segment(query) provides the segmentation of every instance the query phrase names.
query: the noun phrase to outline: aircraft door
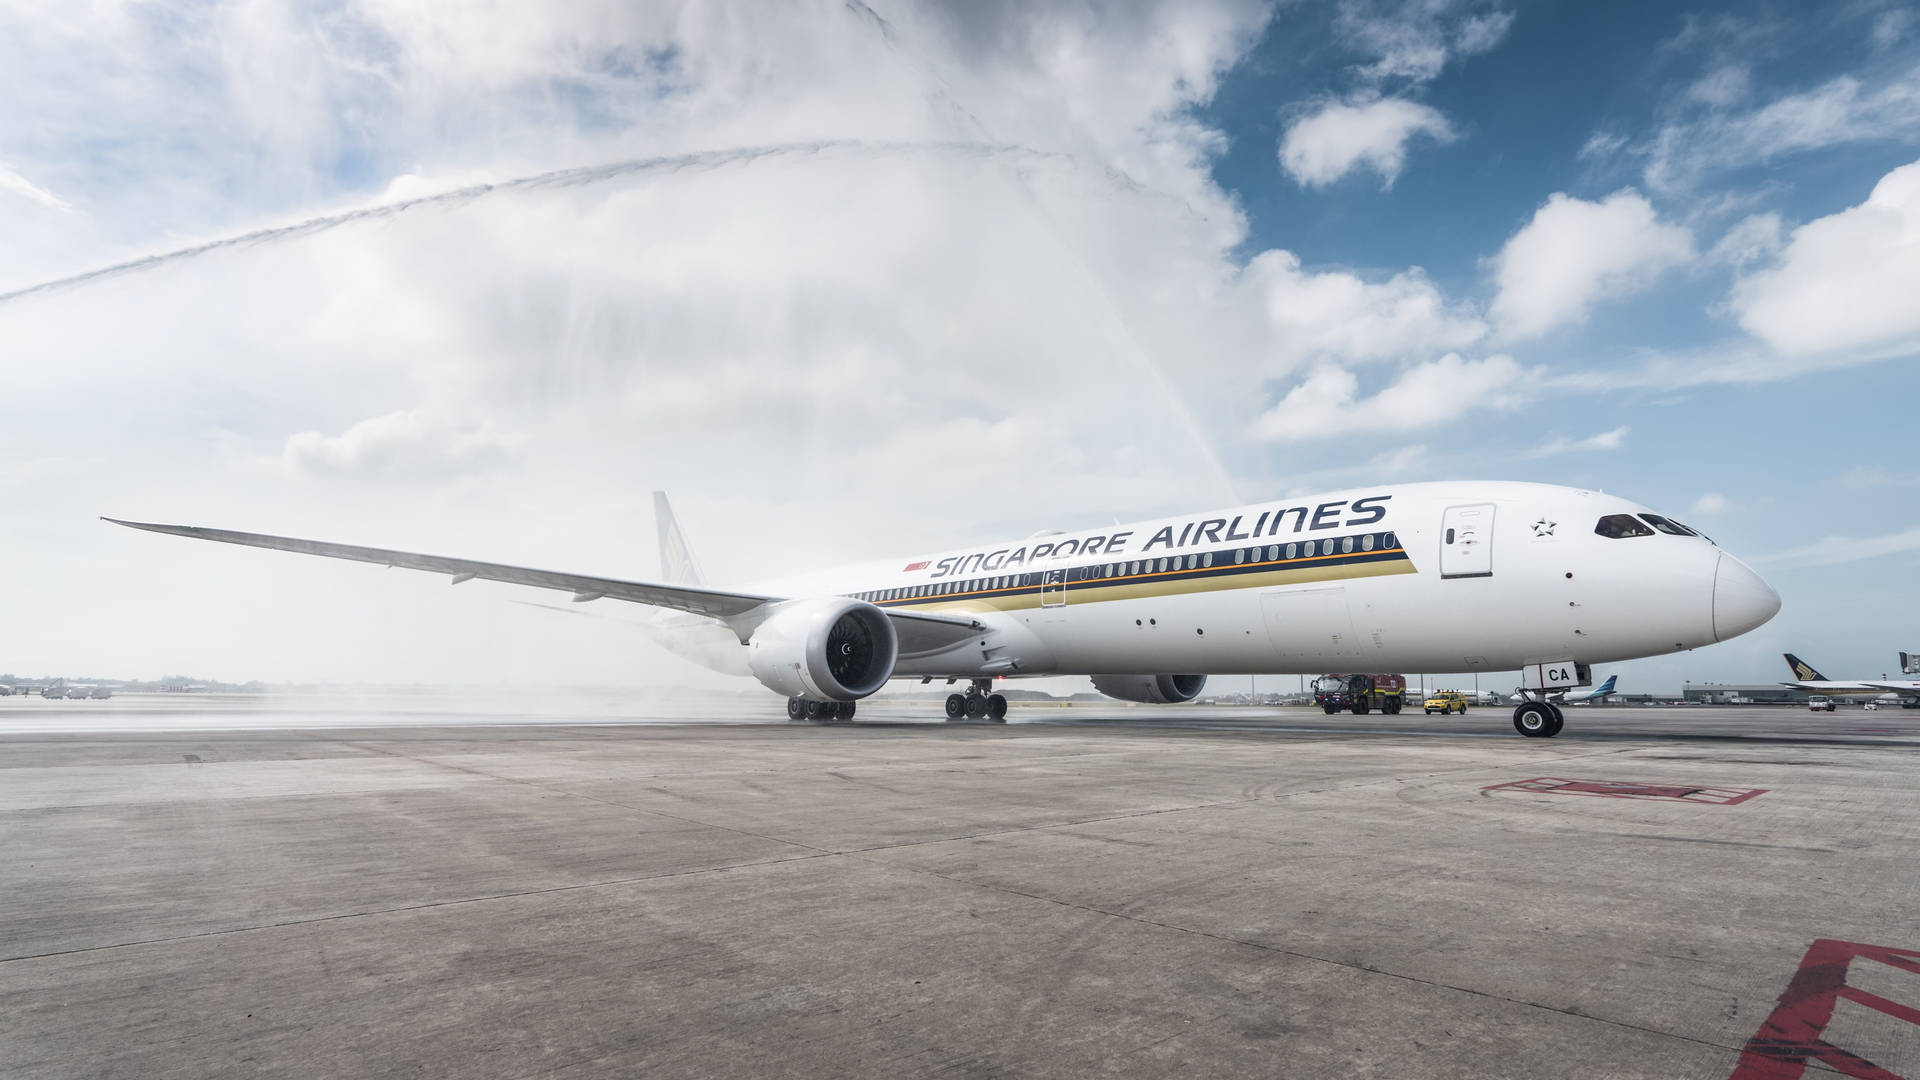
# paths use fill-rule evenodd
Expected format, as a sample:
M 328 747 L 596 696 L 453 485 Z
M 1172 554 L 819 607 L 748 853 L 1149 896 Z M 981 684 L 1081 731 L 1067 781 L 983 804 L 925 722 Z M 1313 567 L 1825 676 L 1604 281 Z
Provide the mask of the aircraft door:
M 1044 571 L 1042 577 L 1041 599 L 1042 607 L 1055 607 L 1064 605 L 1066 601 L 1065 578 L 1065 568 L 1052 568 Z
M 1448 507 L 1443 514 L 1439 563 L 1441 578 L 1487 577 L 1492 575 L 1492 544 L 1495 504 L 1483 503 Z

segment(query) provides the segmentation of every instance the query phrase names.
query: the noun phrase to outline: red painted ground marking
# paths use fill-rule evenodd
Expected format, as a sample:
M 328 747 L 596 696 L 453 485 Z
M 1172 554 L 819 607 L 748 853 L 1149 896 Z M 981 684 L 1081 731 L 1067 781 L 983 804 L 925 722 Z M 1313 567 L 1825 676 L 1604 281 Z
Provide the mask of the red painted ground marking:
M 1730 1080 L 1797 1080 L 1815 1061 L 1843 1075 L 1861 1080 L 1903 1080 L 1899 1075 L 1819 1039 L 1841 998 L 1919 1026 L 1920 1010 L 1845 984 L 1850 961 L 1858 957 L 1920 974 L 1920 952 L 1828 939 L 1815 940 L 1773 1012 L 1746 1045 Z
M 1650 799 L 1717 805 L 1737 805 L 1769 790 L 1705 786 L 1662 785 L 1625 781 L 1541 777 L 1487 786 L 1482 791 L 1515 790 L 1600 797 Z

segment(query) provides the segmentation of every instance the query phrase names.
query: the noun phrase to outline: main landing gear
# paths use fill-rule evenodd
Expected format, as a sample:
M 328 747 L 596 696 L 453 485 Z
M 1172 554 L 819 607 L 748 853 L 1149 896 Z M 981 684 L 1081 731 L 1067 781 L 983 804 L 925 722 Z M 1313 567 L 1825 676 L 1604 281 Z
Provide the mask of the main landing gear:
M 945 702 L 945 715 L 950 722 L 963 719 L 980 720 L 996 723 L 1005 723 L 1009 703 L 1003 695 L 991 692 L 991 679 L 974 679 L 965 694 L 955 693 L 948 696 Z
M 1515 709 L 1513 721 L 1516 730 L 1524 736 L 1538 738 L 1558 735 L 1564 725 L 1564 715 L 1559 707 L 1543 700 L 1536 700 L 1523 703 Z
M 857 710 L 853 701 L 820 701 L 795 697 L 787 699 L 787 713 L 789 721 L 825 723 L 851 722 Z

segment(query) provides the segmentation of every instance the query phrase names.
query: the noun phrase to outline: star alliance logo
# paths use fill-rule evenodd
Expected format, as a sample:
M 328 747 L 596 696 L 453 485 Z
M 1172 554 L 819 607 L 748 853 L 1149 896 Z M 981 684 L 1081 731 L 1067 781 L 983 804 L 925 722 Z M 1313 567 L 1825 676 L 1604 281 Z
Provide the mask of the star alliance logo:
M 1533 523 L 1531 527 L 1536 538 L 1542 538 L 1554 536 L 1557 523 L 1543 518 Z

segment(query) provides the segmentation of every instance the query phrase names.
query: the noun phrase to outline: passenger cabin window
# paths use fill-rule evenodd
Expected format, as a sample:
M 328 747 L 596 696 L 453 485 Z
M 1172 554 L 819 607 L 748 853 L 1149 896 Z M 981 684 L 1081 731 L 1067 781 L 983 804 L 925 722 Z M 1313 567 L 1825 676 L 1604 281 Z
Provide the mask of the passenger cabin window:
M 1631 515 L 1623 514 L 1603 516 L 1596 525 L 1595 534 L 1607 538 L 1623 538 L 1654 535 L 1654 530 L 1646 524 Z
M 1694 531 L 1670 519 L 1654 514 L 1643 514 L 1639 516 L 1661 532 L 1671 535 L 1697 535 Z

